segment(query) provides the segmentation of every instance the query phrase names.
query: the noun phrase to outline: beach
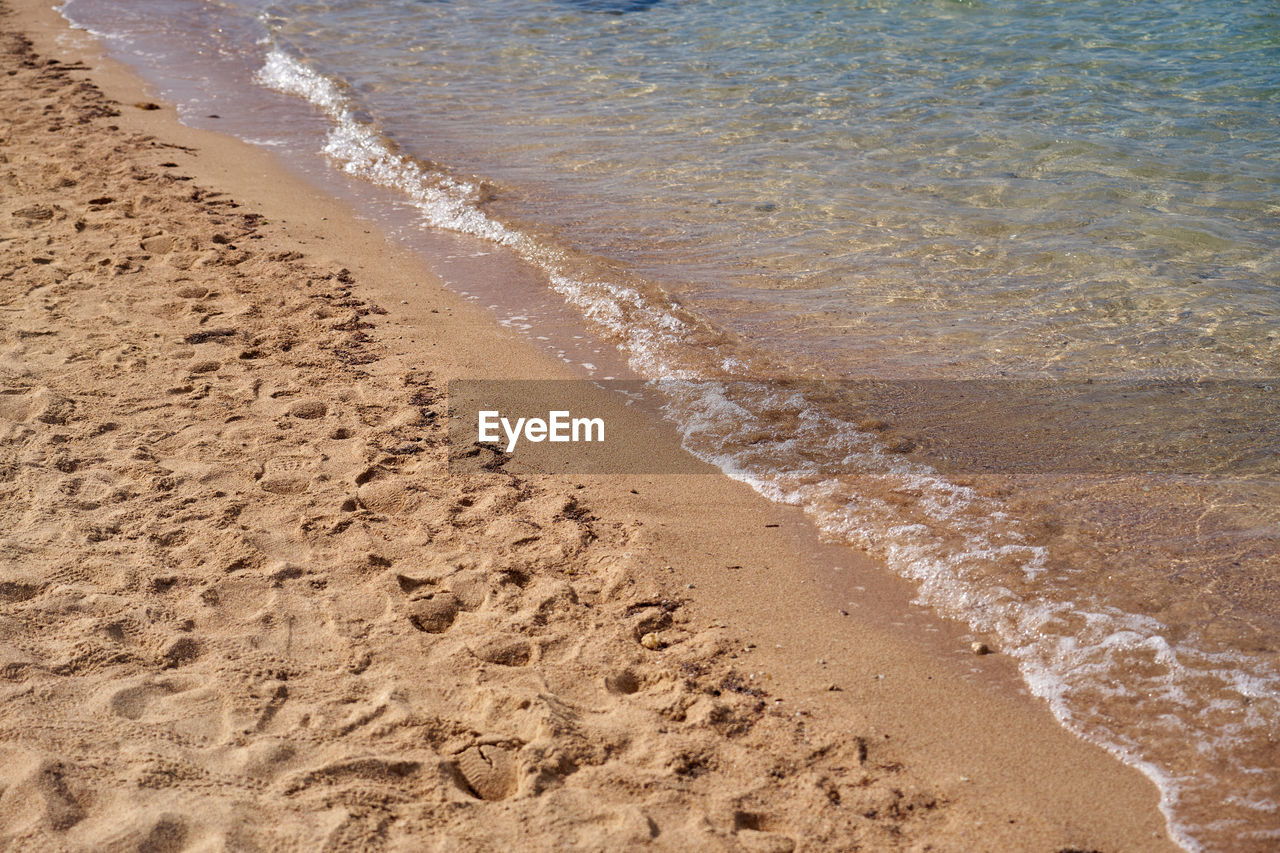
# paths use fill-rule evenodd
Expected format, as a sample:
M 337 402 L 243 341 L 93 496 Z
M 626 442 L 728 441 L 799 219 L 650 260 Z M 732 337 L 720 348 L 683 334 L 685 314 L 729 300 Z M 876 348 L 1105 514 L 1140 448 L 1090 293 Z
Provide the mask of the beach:
M 1061 727 L 1045 703 L 1028 695 L 1007 655 L 971 653 L 968 630 L 910 607 L 911 588 L 850 548 L 826 543 L 797 509 L 776 505 L 719 473 L 585 476 L 450 471 L 446 461 L 447 384 L 454 379 L 566 379 L 575 375 L 443 285 L 432 267 L 257 147 L 180 124 L 171 106 L 45 5 L 23 0 L 3 5 L 0 377 L 0 674 L 0 845 L 8 849 L 576 849 L 1173 851 L 1149 779 Z M 839 606 L 854 585 L 865 589 L 864 608 Z

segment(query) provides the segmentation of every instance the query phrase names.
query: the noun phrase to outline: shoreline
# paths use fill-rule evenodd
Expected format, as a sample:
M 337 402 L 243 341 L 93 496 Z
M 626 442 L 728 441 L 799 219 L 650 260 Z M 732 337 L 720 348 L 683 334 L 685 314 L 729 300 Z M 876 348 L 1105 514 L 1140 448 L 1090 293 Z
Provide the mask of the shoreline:
M 72 114 L 52 137 L 44 118 L 13 121 L 6 167 L 28 184 L 4 213 L 31 212 L 4 250 L 32 290 L 5 294 L 14 332 L 5 333 L 5 427 L 19 432 L 21 507 L 7 509 L 12 596 L 4 598 L 8 728 L 3 747 L 27 770 L 0 799 L 0 838 L 75 846 L 88 838 L 174 832 L 228 838 L 247 820 L 276 822 L 297 843 L 384 836 L 403 844 L 444 833 L 492 843 L 677 846 L 712 836 L 724 846 L 934 845 L 935 849 L 1170 849 L 1149 781 L 1060 728 L 1045 706 L 1011 689 L 1017 677 L 999 656 L 941 661 L 927 642 L 913 647 L 883 623 L 839 615 L 814 568 L 834 561 L 867 578 L 883 572 L 846 549 L 822 545 L 798 511 L 775 506 L 726 478 L 442 478 L 437 460 L 388 455 L 393 438 L 439 439 L 425 418 L 451 377 L 558 378 L 568 373 L 441 285 L 431 270 L 247 144 L 181 126 L 170 108 L 138 109 L 152 100 L 135 78 L 37 3 L 19 2 L 0 25 L 26 31 L 38 53 L 70 68 L 21 68 L 10 80 L 41 83 L 27 98 Z M 99 531 L 92 520 L 112 495 L 132 490 L 118 478 L 173 487 Z M 83 722 L 103 703 L 116 716 L 99 736 L 135 751 L 115 769 Z M 36 650 L 20 629 L 75 612 L 96 624 L 72 624 Z M 102 87 L 121 115 L 95 117 L 80 79 Z M 102 319 L 146 357 L 112 350 L 94 336 Z M 65 494 L 75 480 L 106 492 L 92 511 Z M 44 540 L 43 526 L 84 524 L 84 541 Z M 101 302 L 98 317 L 76 316 L 77 291 Z M 640 625 L 666 638 L 661 652 L 637 644 Z M 198 516 L 237 507 L 238 528 Z M 60 660 L 80 644 L 90 644 L 87 666 Z M 226 336 L 198 337 L 231 318 L 242 325 Z M 287 350 L 267 345 L 288 325 L 296 328 Z M 159 446 L 149 461 L 123 438 Z M 160 625 L 132 615 L 129 608 L 162 612 Z M 30 260 L 45 236 L 51 262 Z M 21 807 L 33 790 L 43 814 Z M 52 565 L 56 582 L 26 567 Z M 118 157 L 116 175 L 92 172 Z M 425 671 L 447 686 L 420 686 Z M 62 161 L 43 152 L 56 139 Z M 1039 777 L 1028 766 L 1063 768 Z M 319 664 L 342 659 L 340 675 Z

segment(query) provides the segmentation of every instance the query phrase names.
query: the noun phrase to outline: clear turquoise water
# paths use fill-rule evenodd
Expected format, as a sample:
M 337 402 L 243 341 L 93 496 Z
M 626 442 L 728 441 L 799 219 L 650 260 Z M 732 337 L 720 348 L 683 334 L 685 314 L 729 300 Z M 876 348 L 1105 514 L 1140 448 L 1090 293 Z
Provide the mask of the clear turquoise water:
M 582 311 L 642 374 L 657 378 L 1039 377 L 1067 381 L 1276 377 L 1280 368 L 1280 9 L 1274 2 L 887 2 L 412 0 L 332 3 L 176 0 L 71 1 L 69 15 L 98 30 L 178 99 L 191 119 L 217 111 L 240 133 L 298 158 L 314 157 L 395 194 L 423 228 L 452 228 L 502 243 L 545 271 L 555 295 Z M 872 553 L 921 585 L 921 601 L 996 638 L 1065 723 L 1145 770 L 1161 787 L 1173 830 L 1188 848 L 1265 851 L 1280 842 L 1280 775 L 1272 746 L 1280 726 L 1280 490 L 1272 478 L 1135 476 L 948 479 L 923 462 L 885 453 L 837 407 L 772 387 L 700 386 L 670 393 L 691 447 L 775 499 L 805 506 L 828 532 Z M 1205 422 L 1252 415 L 1228 401 L 1205 407 Z M 1192 447 L 1196 471 L 1215 471 L 1214 446 Z M 927 408 L 916 420 L 946 428 L 952 415 Z
M 1272 370 L 1280 359 L 1277 178 L 1280 168 L 1280 19 L 1272 2 L 1003 3 L 660 2 L 626 14 L 600 14 L 573 2 L 400 2 L 265 5 L 276 44 L 347 84 L 349 96 L 405 151 L 500 185 L 492 210 L 581 253 L 623 261 L 634 272 L 696 302 L 707 315 L 807 369 L 833 375 L 885 370 L 887 350 L 903 370 L 938 372 L 957 360 L 1031 372 Z

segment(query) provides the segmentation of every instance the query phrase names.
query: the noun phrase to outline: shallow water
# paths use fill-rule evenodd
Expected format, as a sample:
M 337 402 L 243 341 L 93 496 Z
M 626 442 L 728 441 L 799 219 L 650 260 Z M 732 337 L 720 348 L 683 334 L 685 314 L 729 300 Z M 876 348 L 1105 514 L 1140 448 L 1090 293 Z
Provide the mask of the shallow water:
M 805 506 L 828 534 L 869 551 L 921 585 L 920 600 L 992 637 L 1065 723 L 1141 767 L 1160 784 L 1172 827 L 1187 847 L 1270 850 L 1280 836 L 1280 776 L 1273 746 L 1280 720 L 1280 533 L 1275 378 L 1280 372 L 1280 148 L 1280 15 L 1270 2 L 694 2 L 478 0 L 321 3 L 175 0 L 71 4 L 69 16 L 100 32 L 183 103 L 188 121 L 216 112 L 231 130 L 302 159 L 323 150 L 328 163 L 388 192 L 370 199 L 422 223 L 498 241 L 545 271 L 552 289 L 619 349 L 639 375 L 682 381 L 663 385 L 690 448 L 777 500 Z M 1032 378 L 1058 391 L 1029 402 L 1013 380 Z M 1230 381 L 1190 400 L 1171 390 L 1202 380 Z M 852 393 L 846 379 L 883 380 Z M 1015 413 L 1034 413 L 1012 433 Z

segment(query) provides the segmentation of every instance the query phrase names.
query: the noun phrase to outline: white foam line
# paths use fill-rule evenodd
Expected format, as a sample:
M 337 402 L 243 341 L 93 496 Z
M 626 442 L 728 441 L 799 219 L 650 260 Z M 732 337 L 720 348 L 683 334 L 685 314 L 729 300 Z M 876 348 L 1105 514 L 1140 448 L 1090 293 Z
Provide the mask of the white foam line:
M 1185 684 L 1213 678 L 1241 696 L 1276 696 L 1277 676 L 1271 672 L 1247 672 L 1255 662 L 1232 654 L 1213 655 L 1188 646 L 1171 647 L 1158 620 L 1126 613 L 1097 602 L 1081 602 L 1020 597 L 976 574 L 981 567 L 1013 561 L 1032 582 L 1045 571 L 1046 551 L 1028 545 L 1016 529 L 993 541 L 987 530 L 975 530 L 972 523 L 1008 515 L 996 503 L 943 479 L 928 467 L 902 461 L 892 462 L 867 449 L 867 437 L 834 420 L 826 429 L 779 439 L 762 449 L 757 436 L 764 425 L 750 426 L 751 410 L 702 383 L 671 395 L 689 445 L 704 458 L 774 501 L 805 507 L 824 530 L 881 557 L 900 574 L 920 582 L 918 601 L 1000 638 L 1034 694 L 1046 700 L 1062 724 L 1101 745 L 1151 778 L 1161 792 L 1161 807 L 1175 841 L 1189 851 L 1203 849 L 1176 814 L 1182 793 L 1196 781 L 1190 774 L 1178 777 L 1141 756 L 1137 745 L 1107 731 L 1081 725 L 1081 709 L 1070 702 L 1074 689 L 1102 686 L 1126 655 L 1145 656 L 1166 667 L 1166 676 L 1124 689 L 1177 705 L 1182 714 L 1163 721 L 1181 730 L 1166 735 L 1199 737 L 1201 744 L 1227 746 L 1232 733 L 1195 725 L 1198 716 L 1186 693 Z M 881 488 L 893 485 L 918 491 L 917 506 L 929 523 L 893 523 L 897 508 L 866 497 L 830 505 L 832 498 L 850 493 L 846 483 L 815 478 L 811 469 L 780 472 L 755 460 L 795 456 L 795 442 L 816 439 L 848 443 L 839 448 L 846 468 L 878 480 Z M 1045 628 L 1066 617 L 1083 618 L 1087 628 L 1073 636 L 1047 634 Z M 1251 726 L 1258 735 L 1271 722 L 1254 713 Z M 723 450 L 745 445 L 732 439 L 734 431 L 751 439 L 747 450 Z M 961 533 L 962 549 L 938 533 Z

